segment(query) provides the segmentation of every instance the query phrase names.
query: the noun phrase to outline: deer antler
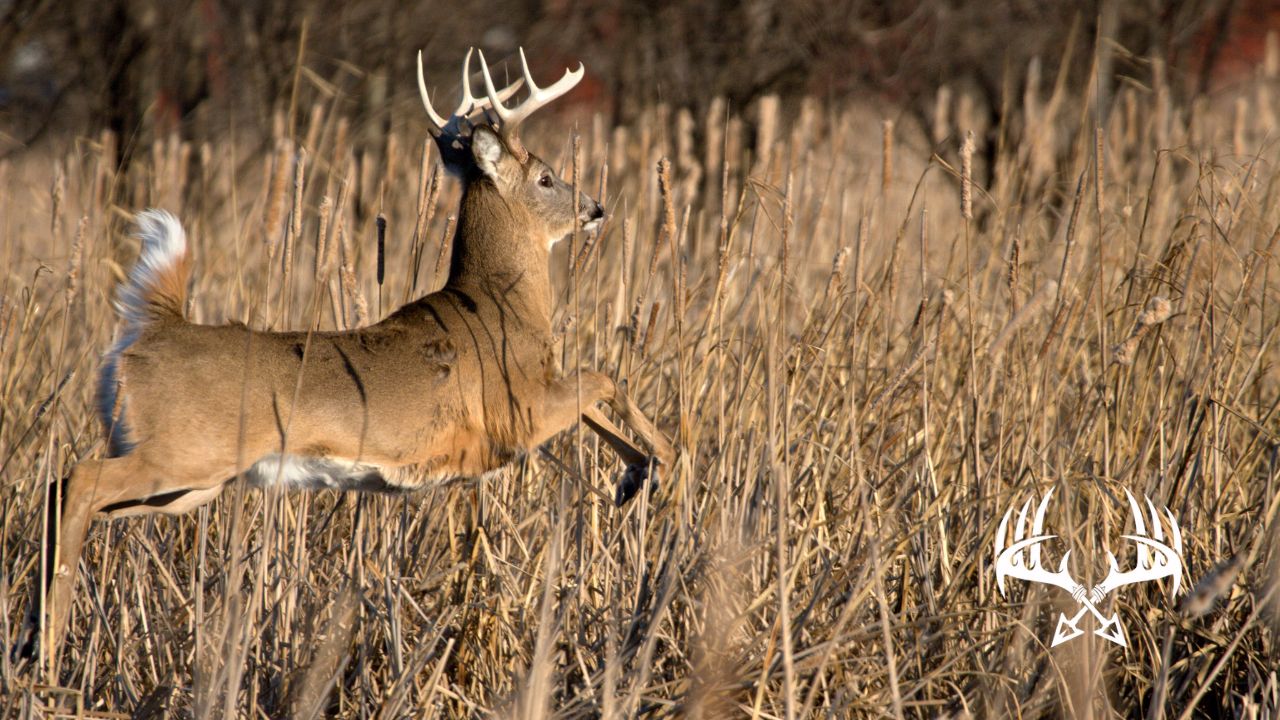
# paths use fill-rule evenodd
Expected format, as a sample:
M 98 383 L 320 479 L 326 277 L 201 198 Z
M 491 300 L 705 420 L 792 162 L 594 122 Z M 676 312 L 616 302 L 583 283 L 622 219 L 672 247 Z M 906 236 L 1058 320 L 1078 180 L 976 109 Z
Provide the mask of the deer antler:
M 1137 562 L 1134 570 L 1120 571 L 1114 554 L 1108 552 L 1110 568 L 1107 576 L 1090 591 L 1091 602 L 1098 603 L 1108 594 L 1121 586 L 1171 577 L 1173 581 L 1173 594 L 1177 595 L 1180 585 L 1182 570 L 1182 541 L 1179 527 L 1172 513 L 1166 507 L 1165 512 L 1170 525 L 1172 545 L 1166 544 L 1160 516 L 1149 497 L 1144 497 L 1150 514 L 1151 535 L 1147 534 L 1143 514 L 1133 495 L 1126 490 L 1135 525 L 1135 534 L 1122 536 L 1138 544 Z
M 432 105 L 425 83 L 422 51 L 418 52 L 417 78 L 420 95 L 423 105 L 434 127 L 433 137 L 462 137 L 469 128 L 462 128 L 462 121 L 473 125 L 473 120 L 490 107 L 495 97 L 500 101 L 510 98 L 525 83 L 524 79 L 519 79 L 499 92 L 494 93 L 486 71 L 486 84 L 489 90 L 488 96 L 483 98 L 474 97 L 470 84 L 470 60 L 475 48 L 469 48 L 464 60 L 462 72 L 462 99 L 448 119 L 439 115 Z
M 503 103 L 504 95 L 496 91 L 482 50 L 479 54 L 485 86 L 489 104 L 501 122 L 500 132 L 512 153 L 523 163 L 527 160 L 528 154 L 518 137 L 518 126 L 529 116 L 542 107 L 568 92 L 580 82 L 584 75 L 585 69 L 581 61 L 577 70 L 566 70 L 564 76 L 554 84 L 546 88 L 539 88 L 534 81 L 529 70 L 523 49 L 519 48 L 519 52 L 523 75 L 523 81 L 529 88 L 530 96 L 516 107 L 508 109 Z
M 1047 584 L 1063 588 L 1077 598 L 1083 597 L 1084 588 L 1070 576 L 1068 569 L 1070 550 L 1063 554 L 1058 571 L 1047 571 L 1040 561 L 1040 547 L 1044 542 L 1058 536 L 1043 534 L 1044 515 L 1053 491 L 1049 491 L 1043 498 L 1034 515 L 1030 537 L 1026 537 L 1026 516 L 1031 500 L 1023 504 L 1014 528 L 1013 544 L 1005 546 L 1006 532 L 1012 509 L 1006 512 L 998 529 L 995 543 L 997 583 L 1002 595 L 1005 591 L 1004 578 L 1011 577 L 1030 582 Z M 1030 548 L 1029 559 L 1023 552 Z

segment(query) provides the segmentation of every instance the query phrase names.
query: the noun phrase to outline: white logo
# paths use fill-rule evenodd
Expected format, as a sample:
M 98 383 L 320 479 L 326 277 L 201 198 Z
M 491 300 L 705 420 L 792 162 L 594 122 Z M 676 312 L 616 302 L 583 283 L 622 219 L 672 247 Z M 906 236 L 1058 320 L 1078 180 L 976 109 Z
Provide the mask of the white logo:
M 1128 646 L 1117 613 L 1106 618 L 1096 606 L 1109 594 L 1122 586 L 1172 577 L 1172 591 L 1175 596 L 1180 586 L 1182 571 L 1182 540 L 1179 526 L 1167 507 L 1163 510 L 1170 529 L 1170 542 L 1166 543 L 1160 515 L 1149 499 L 1144 497 L 1148 509 L 1151 529 L 1149 534 L 1144 516 L 1132 494 L 1126 490 L 1135 525 L 1135 534 L 1122 536 L 1137 543 L 1137 566 L 1132 570 L 1120 571 L 1113 553 L 1107 552 L 1111 568 L 1105 578 L 1090 590 L 1071 578 L 1068 569 L 1070 550 L 1063 554 L 1058 571 L 1049 571 L 1042 566 L 1040 556 L 1041 544 L 1058 536 L 1044 534 L 1043 523 L 1045 512 L 1052 494 L 1052 489 L 1042 500 L 1036 510 L 1028 537 L 1026 521 L 1031 499 L 1024 503 L 1018 515 L 1011 544 L 1006 545 L 1006 533 L 1013 507 L 1005 513 L 995 539 L 995 572 L 1001 595 L 1005 596 L 1005 577 L 1052 585 L 1066 590 L 1081 607 L 1072 618 L 1060 613 L 1052 647 L 1084 634 L 1078 625 L 1086 613 L 1092 614 L 1100 625 L 1094 634 L 1123 646 Z

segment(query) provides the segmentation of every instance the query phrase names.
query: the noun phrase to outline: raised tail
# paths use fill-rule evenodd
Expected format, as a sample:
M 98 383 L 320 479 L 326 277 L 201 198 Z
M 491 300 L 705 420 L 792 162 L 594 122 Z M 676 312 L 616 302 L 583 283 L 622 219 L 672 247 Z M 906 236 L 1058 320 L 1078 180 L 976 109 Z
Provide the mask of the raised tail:
M 165 210 L 148 210 L 137 215 L 138 236 L 141 241 L 141 253 L 127 280 L 118 290 L 115 303 L 118 312 L 130 328 L 137 328 L 159 319 L 183 319 L 189 275 L 185 233 L 178 219 Z
M 170 213 L 160 210 L 148 210 L 137 215 L 138 235 L 141 241 L 141 253 L 126 282 L 119 287 L 115 301 L 116 308 L 124 322 L 111 349 L 105 354 L 98 380 L 97 409 L 109 440 L 108 455 L 114 457 L 126 454 L 133 448 L 129 424 L 126 417 L 127 403 L 126 377 L 121 367 L 121 356 L 140 336 L 147 325 L 162 320 L 183 320 L 189 274 L 185 233 L 179 221 Z

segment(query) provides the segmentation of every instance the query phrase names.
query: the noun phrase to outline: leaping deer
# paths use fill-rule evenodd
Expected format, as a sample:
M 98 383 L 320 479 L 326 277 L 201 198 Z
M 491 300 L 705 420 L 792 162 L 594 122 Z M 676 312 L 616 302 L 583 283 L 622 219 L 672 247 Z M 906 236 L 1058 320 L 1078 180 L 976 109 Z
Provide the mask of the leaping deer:
M 81 461 L 60 488 L 53 486 L 45 536 L 47 563 L 16 650 L 21 655 L 34 655 L 43 602 L 49 601 L 48 648 L 52 658 L 66 631 L 82 543 L 94 514 L 115 518 L 152 513 L 183 514 L 213 500 L 230 481 L 242 476 L 252 485 L 406 492 L 456 478 L 479 477 L 508 465 L 582 418 L 627 464 L 614 499 L 621 506 L 643 486 L 657 464 L 670 467 L 675 449 L 608 375 L 590 370 L 562 376 L 555 358 L 550 305 L 549 252 L 576 224 L 594 231 L 604 214 L 599 202 L 575 191 L 520 142 L 517 129 L 530 114 L 571 90 L 583 77 L 582 65 L 546 89 L 535 86 L 521 50 L 522 78 L 499 92 L 480 53 L 485 97 L 472 96 L 469 51 L 463 65 L 462 101 L 447 120 L 436 113 L 426 90 L 418 53 L 419 90 L 444 164 L 464 184 L 448 279 L 443 288 L 402 307 L 373 326 L 338 332 L 264 332 L 239 325 L 194 325 L 183 316 L 189 268 L 184 232 L 176 218 L 160 210 L 138 215 L 141 256 L 115 298 L 123 326 L 102 364 L 97 406 L 108 436 L 108 457 Z M 639 450 L 596 406 L 603 401 L 643 440 L 651 452 Z M 513 108 L 503 103 L 527 83 L 529 98 Z

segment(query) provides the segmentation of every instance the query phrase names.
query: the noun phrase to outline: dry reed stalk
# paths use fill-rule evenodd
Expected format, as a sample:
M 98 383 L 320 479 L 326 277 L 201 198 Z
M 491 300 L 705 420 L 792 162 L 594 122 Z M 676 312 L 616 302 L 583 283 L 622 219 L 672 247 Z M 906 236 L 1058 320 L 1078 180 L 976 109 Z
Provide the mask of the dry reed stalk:
M 445 258 L 449 256 L 452 239 L 457 221 L 457 216 L 451 215 L 446 218 L 445 225 L 439 240 L 437 257 L 433 270 L 433 287 L 438 287 L 443 279 L 444 266 Z

